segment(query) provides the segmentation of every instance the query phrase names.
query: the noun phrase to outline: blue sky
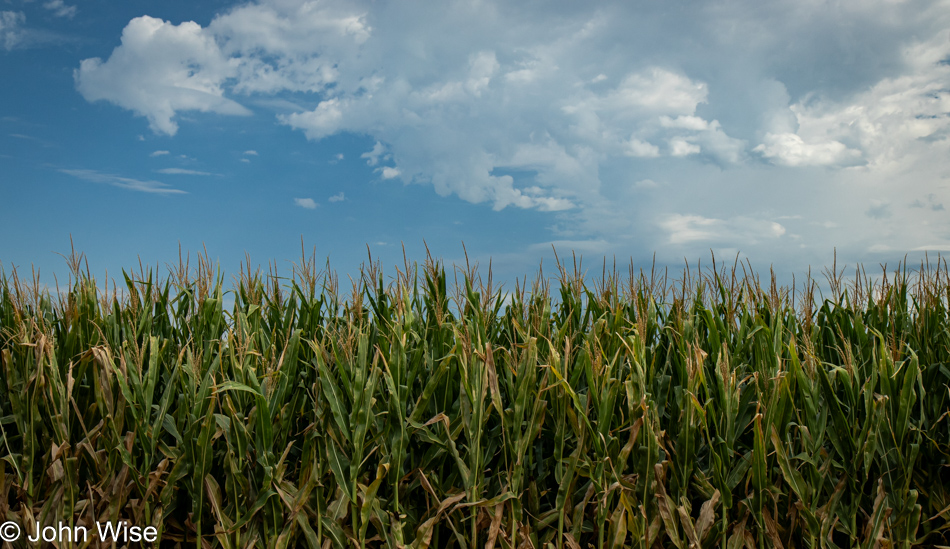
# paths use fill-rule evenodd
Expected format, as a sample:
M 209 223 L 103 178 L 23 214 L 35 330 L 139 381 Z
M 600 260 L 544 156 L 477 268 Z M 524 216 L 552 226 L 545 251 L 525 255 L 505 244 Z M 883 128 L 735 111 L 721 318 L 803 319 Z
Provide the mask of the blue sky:
M 248 253 L 253 262 L 287 264 L 299 257 L 301 240 L 343 274 L 352 274 L 370 249 L 388 266 L 401 263 L 403 243 L 411 260 L 424 258 L 424 244 L 450 263 L 462 260 L 462 241 L 473 260 L 492 265 L 503 280 L 534 273 L 540 260 L 577 252 L 595 272 L 603 261 L 682 265 L 682 259 L 739 258 L 783 276 L 829 265 L 836 248 L 839 263 L 876 265 L 950 250 L 950 2 L 893 0 L 654 2 L 428 2 L 263 0 L 247 2 L 0 0 L 0 260 L 5 268 L 35 266 L 62 277 L 70 234 L 96 273 L 176 260 L 179 246 L 193 254 L 203 247 L 231 274 Z

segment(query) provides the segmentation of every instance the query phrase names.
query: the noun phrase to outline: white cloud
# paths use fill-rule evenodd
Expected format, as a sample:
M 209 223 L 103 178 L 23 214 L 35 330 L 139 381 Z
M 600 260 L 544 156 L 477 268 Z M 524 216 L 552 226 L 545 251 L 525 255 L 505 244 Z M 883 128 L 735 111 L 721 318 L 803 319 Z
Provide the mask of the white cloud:
M 797 237 L 807 249 L 869 249 L 874 239 L 893 249 L 914 248 L 925 233 L 950 242 L 950 222 L 940 220 L 941 211 L 908 205 L 932 192 L 934 205 L 950 201 L 945 179 L 950 148 L 950 41 L 950 13 L 945 0 L 905 3 L 845 1 L 830 13 L 824 2 L 781 0 L 751 10 L 744 0 L 699 4 L 684 14 L 664 6 L 613 1 L 546 6 L 494 1 L 425 5 L 351 1 L 259 0 L 224 11 L 205 27 L 140 18 L 130 22 L 109 61 L 86 60 L 77 73 L 77 84 L 88 100 L 106 99 L 146 117 L 156 132 L 172 134 L 179 111 L 246 112 L 238 103 L 258 105 L 267 99 L 295 104 L 275 115 L 278 122 L 316 141 L 348 132 L 368 137 L 375 146 L 361 157 L 384 177 L 431 186 L 436 192 L 501 209 L 509 206 L 552 211 L 551 230 L 558 239 L 654 248 L 668 242 L 677 255 L 715 243 L 722 249 L 744 246 L 783 259 L 773 239 Z M 848 202 L 856 194 L 889 203 L 888 216 L 868 217 L 877 205 Z M 828 218 L 838 221 L 833 244 L 820 224 Z
M 367 163 L 369 166 L 373 166 L 377 165 L 380 159 L 383 155 L 385 151 L 385 147 L 378 140 L 374 145 L 373 149 L 365 153 L 361 154 L 361 158 L 367 159 Z
M 165 150 L 157 150 L 152 152 L 149 156 L 152 157 L 157 157 L 167 155 L 169 154 L 169 151 Z
M 309 139 L 318 140 L 343 130 L 343 110 L 349 107 L 350 102 L 334 98 L 320 102 L 314 110 L 301 113 L 293 113 L 289 115 L 282 115 L 277 118 L 286 124 L 303 129 Z
M 670 155 L 679 157 L 693 154 L 697 154 L 701 152 L 701 147 L 682 138 L 674 138 L 670 140 Z
M 222 45 L 222 50 L 237 60 L 238 72 L 235 90 L 242 93 L 273 93 L 287 90 L 297 92 L 319 92 L 338 80 L 338 62 L 357 53 L 357 48 L 371 37 L 373 30 L 367 23 L 364 10 L 355 3 L 275 0 L 242 5 L 215 18 L 208 27 L 208 32 L 216 36 Z
M 343 192 L 341 192 L 328 198 L 328 201 L 332 203 L 343 201 L 345 198 L 345 196 Z
M 619 114 L 644 114 L 648 115 L 667 114 L 693 114 L 698 104 L 706 102 L 708 92 L 707 85 L 702 82 L 696 82 L 682 74 L 661 67 L 651 67 L 646 70 L 631 74 L 622 81 L 621 85 L 603 100 L 603 107 Z
M 722 220 L 709 218 L 697 215 L 691 215 L 673 214 L 660 223 L 661 227 L 669 233 L 669 242 L 673 244 L 679 244 L 694 241 L 699 241 L 712 240 L 718 236 L 717 228 L 723 224 Z
M 782 237 L 786 232 L 786 228 L 777 222 L 743 216 L 739 216 L 729 219 L 711 218 L 700 215 L 678 214 L 673 214 L 664 218 L 660 223 L 661 228 L 667 233 L 667 243 L 672 244 L 685 244 L 693 242 L 729 242 L 735 244 L 754 244 L 761 240 L 772 240 Z
M 293 200 L 295 205 L 307 209 L 314 209 L 319 205 L 311 198 L 294 198 Z
M 702 150 L 721 163 L 730 164 L 738 164 L 745 158 L 746 141 L 731 137 L 724 132 L 718 120 L 706 122 L 706 127 L 702 130 L 696 131 L 692 137 L 701 145 Z
M 861 151 L 850 149 L 842 143 L 834 140 L 812 143 L 806 143 L 799 135 L 792 133 L 773 134 L 767 133 L 764 139 L 764 143 L 757 146 L 752 150 L 760 153 L 764 157 L 778 164 L 789 166 L 824 166 L 853 164 L 861 158 Z
M 75 16 L 77 12 L 77 7 L 75 6 L 66 5 L 63 0 L 51 0 L 43 4 L 44 8 L 52 12 L 55 16 L 71 18 Z
M 709 96 L 708 85 L 674 69 L 654 64 L 619 68 L 618 83 L 609 87 L 606 73 L 583 74 L 591 65 L 584 55 L 599 39 L 598 28 L 611 20 L 595 10 L 575 20 L 562 20 L 559 32 L 548 32 L 542 22 L 523 36 L 502 25 L 488 12 L 467 12 L 463 6 L 445 6 L 414 20 L 415 8 L 396 8 L 331 1 L 319 5 L 295 0 L 265 0 L 258 4 L 241 5 L 217 17 L 205 28 L 189 23 L 176 25 L 148 18 L 133 19 L 123 33 L 123 42 L 108 61 L 85 60 L 77 73 L 77 82 L 86 99 L 107 99 L 146 116 L 155 131 L 172 135 L 176 130 L 175 112 L 191 109 L 228 113 L 244 109 L 224 93 L 322 92 L 322 100 L 311 110 L 278 115 L 277 119 L 316 140 L 345 131 L 376 136 L 375 149 L 362 156 L 374 167 L 385 157 L 399 158 L 399 173 L 408 181 L 432 184 L 440 194 L 454 193 L 471 202 L 490 201 L 496 209 L 512 206 L 557 210 L 573 207 L 599 177 L 599 165 L 611 157 L 651 158 L 662 154 L 647 134 L 618 139 L 634 125 L 650 131 L 693 128 L 662 128 L 657 116 L 686 121 Z M 548 151 L 544 160 L 530 162 L 544 193 L 527 195 L 509 179 L 491 174 L 496 167 L 516 167 L 530 149 Z M 133 59 L 137 65 L 155 65 L 166 85 L 116 76 Z M 429 36 L 430 23 L 421 23 L 433 17 L 445 22 L 446 34 Z M 186 101 L 175 94 L 198 87 L 206 93 Z M 148 40 L 149 48 L 139 47 L 135 37 L 156 35 Z M 497 128 L 518 125 L 500 140 Z M 186 78 L 199 79 L 199 87 L 183 82 Z M 402 36 L 418 36 L 416 41 L 400 42 Z M 180 73 L 186 59 L 192 72 Z M 392 167 L 382 177 L 397 177 Z M 456 43 L 438 43 L 451 35 Z M 712 123 L 701 118 L 706 132 Z M 428 59 L 428 50 L 440 53 Z
M 255 150 L 247 150 L 243 152 L 243 155 L 248 156 L 258 156 L 258 152 Z
M 832 100 L 807 97 L 789 107 L 798 127 L 796 132 L 766 133 L 763 143 L 753 149 L 774 162 L 792 166 L 815 165 L 844 166 L 865 165 L 871 169 L 888 170 L 919 161 L 919 155 L 933 149 L 932 143 L 950 138 L 950 41 L 944 31 L 926 41 L 914 41 L 901 49 L 905 72 L 897 76 L 883 78 L 867 89 L 842 100 Z
M 237 74 L 236 68 L 221 51 L 213 36 L 207 33 L 195 22 L 186 22 L 176 25 L 152 17 L 142 16 L 132 20 L 123 31 L 121 42 L 106 62 L 99 58 L 84 59 L 75 73 L 77 88 L 87 101 L 107 100 L 147 118 L 153 132 L 174 135 L 179 127 L 173 119 L 177 112 L 191 110 L 236 115 L 246 115 L 251 113 L 238 103 L 224 96 L 223 83 Z
M 163 194 L 186 194 L 185 191 L 173 188 L 162 182 L 150 180 L 141 180 L 99 172 L 94 170 L 82 169 L 60 169 L 59 171 L 68 175 L 91 182 L 105 184 L 125 189 L 148 193 Z
M 634 138 L 627 142 L 625 146 L 624 154 L 635 157 L 652 158 L 660 156 L 660 152 L 659 147 L 648 142 L 641 141 Z
M 176 175 L 199 175 L 204 176 L 215 175 L 209 172 L 178 168 L 164 168 L 157 170 L 158 173 Z
M 7 50 L 11 50 L 21 43 L 23 37 L 22 30 L 22 26 L 25 22 L 25 16 L 22 12 L 4 11 L 0 11 L 0 44 Z
M 381 175 L 383 179 L 392 179 L 397 177 L 401 175 L 400 169 L 393 167 L 383 167 L 381 170 Z
M 659 117 L 660 125 L 667 128 L 675 128 L 686 129 L 696 131 L 702 131 L 709 128 L 709 122 L 699 117 L 689 115 L 679 116 L 675 119 L 665 115 Z

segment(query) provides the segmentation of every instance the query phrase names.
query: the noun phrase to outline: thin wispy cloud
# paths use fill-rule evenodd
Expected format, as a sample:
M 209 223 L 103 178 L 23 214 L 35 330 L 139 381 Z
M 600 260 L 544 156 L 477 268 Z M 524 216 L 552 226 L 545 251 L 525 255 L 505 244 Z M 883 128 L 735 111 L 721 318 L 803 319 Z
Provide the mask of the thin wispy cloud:
M 7 11 L 0 11 L 0 45 L 7 50 L 11 50 L 19 45 L 23 39 L 23 31 L 22 27 L 25 22 L 25 14 L 21 12 Z
M 143 180 L 105 173 L 94 170 L 84 169 L 59 169 L 60 172 L 83 180 L 95 183 L 108 185 L 124 189 L 147 193 L 162 194 L 187 194 L 185 191 L 171 187 L 165 183 L 159 181 L 149 180 Z
M 149 156 L 152 157 L 157 157 L 166 155 L 170 154 L 168 150 L 157 150 L 152 152 Z
M 72 5 L 68 5 L 62 0 L 52 0 L 43 4 L 44 8 L 52 12 L 55 16 L 60 17 L 72 18 L 76 15 L 78 8 Z
M 33 135 L 26 134 L 20 133 L 9 133 L 8 136 L 19 140 L 31 142 L 48 149 L 54 148 L 58 148 L 57 144 L 42 138 L 37 137 Z
M 27 24 L 27 15 L 21 11 L 0 10 L 0 49 L 10 51 L 58 44 L 75 43 L 77 37 Z M 66 7 L 63 17 L 71 17 L 70 13 L 75 13 L 75 7 Z M 53 14 L 58 16 L 59 11 L 55 10 Z
M 173 175 L 190 175 L 205 176 L 218 175 L 208 172 L 188 169 L 176 168 L 165 168 L 157 170 L 157 174 L 158 173 Z
M 328 198 L 328 201 L 332 203 L 340 202 L 344 200 L 345 200 L 345 196 L 343 192 L 341 192 Z

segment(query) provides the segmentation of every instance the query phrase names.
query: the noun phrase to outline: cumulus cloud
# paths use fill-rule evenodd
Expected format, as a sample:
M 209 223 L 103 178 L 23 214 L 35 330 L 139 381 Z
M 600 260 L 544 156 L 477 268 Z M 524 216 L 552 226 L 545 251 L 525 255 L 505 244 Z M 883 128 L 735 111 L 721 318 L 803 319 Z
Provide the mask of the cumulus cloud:
M 653 64 L 623 66 L 613 79 L 605 73 L 583 74 L 590 64 L 582 53 L 600 38 L 595 28 L 608 20 L 595 10 L 578 19 L 549 18 L 565 25 L 566 35 L 543 30 L 543 23 L 521 38 L 513 29 L 496 25 L 502 6 L 492 6 L 492 13 L 472 12 L 455 3 L 429 14 L 444 21 L 461 42 L 447 47 L 418 24 L 413 8 L 396 8 L 357 3 L 273 1 L 242 5 L 216 17 L 206 28 L 189 22 L 177 25 L 144 16 L 131 21 L 123 33 L 122 43 L 107 61 L 85 59 L 77 72 L 77 85 L 87 100 L 106 99 L 145 116 L 154 131 L 171 135 L 177 130 L 176 113 L 189 109 L 231 114 L 245 112 L 236 100 L 243 94 L 300 92 L 321 93 L 323 97 L 311 110 L 277 115 L 281 122 L 317 140 L 345 131 L 377 136 L 377 146 L 363 157 L 374 167 L 385 155 L 397 165 L 382 171 L 383 177 L 430 184 L 442 195 L 453 193 L 472 202 L 490 201 L 497 210 L 509 206 L 555 210 L 570 208 L 599 185 L 599 167 L 611 157 L 653 158 L 668 154 L 685 154 L 701 145 L 679 146 L 665 153 L 650 137 L 668 141 L 676 131 L 689 133 L 675 142 L 710 140 L 710 155 L 717 155 L 716 132 L 729 139 L 716 121 L 696 117 L 696 107 L 707 101 L 709 85 L 678 70 Z M 509 177 L 492 173 L 498 168 L 533 170 L 539 192 L 527 193 Z M 126 74 L 131 66 L 150 66 L 163 84 Z M 689 122 L 684 126 L 664 127 L 660 117 Z M 496 130 L 513 123 L 512 116 L 522 118 L 505 137 Z M 419 35 L 417 43 L 398 43 L 406 35 Z M 630 127 L 643 128 L 631 137 Z M 720 157 L 737 157 L 729 150 Z M 712 131 L 710 139 L 698 134 Z M 581 55 L 568 53 L 578 47 Z
M 624 154 L 630 156 L 647 158 L 651 158 L 660 156 L 660 152 L 659 147 L 648 142 L 641 141 L 634 138 L 627 142 L 625 146 Z
M 343 192 L 341 192 L 328 198 L 328 201 L 332 203 L 340 202 L 344 200 L 345 196 Z
M 618 87 L 600 101 L 603 109 L 620 114 L 644 114 L 649 115 L 664 114 L 694 113 L 698 104 L 706 102 L 708 91 L 707 85 L 703 82 L 696 82 L 684 75 L 660 67 L 651 67 L 646 70 L 626 76 Z M 661 116 L 660 120 L 668 119 L 668 116 Z
M 901 48 L 905 69 L 901 75 L 883 78 L 868 89 L 842 100 L 832 100 L 807 97 L 789 106 L 798 127 L 797 132 L 767 133 L 763 142 L 753 150 L 780 164 L 795 166 L 808 165 L 848 166 L 864 164 L 873 169 L 890 169 L 919 160 L 919 154 L 931 151 L 935 141 L 945 141 L 950 135 L 950 39 L 944 31 L 925 41 L 915 41 Z
M 381 175 L 383 179 L 392 179 L 398 177 L 401 173 L 398 168 L 390 167 L 385 167 L 381 169 Z
M 697 154 L 701 151 L 701 147 L 682 138 L 675 138 L 670 140 L 670 155 L 678 157 L 687 156 L 693 154 Z
M 326 2 L 274 0 L 241 5 L 214 19 L 206 30 L 218 39 L 223 52 L 237 61 L 237 79 L 234 90 L 243 93 L 270 93 L 286 91 L 303 92 L 320 92 L 340 78 L 337 66 L 341 60 L 358 54 L 358 47 L 370 38 L 372 31 L 366 20 L 365 9 L 358 4 L 339 1 Z
M 294 204 L 305 209 L 314 209 L 319 205 L 311 198 L 293 198 Z
M 665 115 L 659 117 L 660 125 L 667 128 L 678 128 L 699 131 L 705 130 L 709 128 L 709 122 L 697 116 L 679 116 L 674 119 Z
M 561 241 L 609 241 L 611 245 L 656 247 L 665 242 L 673 254 L 732 239 L 768 253 L 776 239 L 796 240 L 801 247 L 828 245 L 823 222 L 837 218 L 839 242 L 867 251 L 876 238 L 896 250 L 938 225 L 950 236 L 950 226 L 934 217 L 928 229 L 911 226 L 906 186 L 917 196 L 935 193 L 934 205 L 950 200 L 943 183 L 950 140 L 950 40 L 950 13 L 945 0 L 844 2 L 831 13 L 823 3 L 782 0 L 752 9 L 746 0 L 702 4 L 685 13 L 660 5 L 608 2 L 539 8 L 532 4 L 443 2 L 435 6 L 357 1 L 258 0 L 220 13 L 206 26 L 140 17 L 128 23 L 119 45 L 106 60 L 86 59 L 76 73 L 77 87 L 88 100 L 107 100 L 145 117 L 155 133 L 175 134 L 178 113 L 193 110 L 237 115 L 264 98 L 295 104 L 276 115 L 278 122 L 316 142 L 345 132 L 369 137 L 375 145 L 361 157 L 384 178 L 431 186 L 436 192 L 501 209 L 509 207 L 553 211 L 551 230 Z M 889 210 L 866 204 L 844 207 L 856 191 L 891 204 Z M 918 215 L 940 215 L 935 208 L 912 208 Z
M 124 189 L 148 193 L 161 194 L 187 194 L 186 191 L 173 188 L 162 182 L 151 180 L 142 180 L 115 175 L 87 169 L 61 169 L 59 171 L 68 175 L 87 181 L 101 184 L 105 184 Z
M 169 151 L 165 150 L 157 150 L 152 152 L 149 156 L 152 157 L 157 157 L 166 155 L 170 154 Z
M 235 101 L 224 96 L 224 81 L 237 75 L 237 68 L 220 49 L 213 36 L 191 21 L 177 25 L 147 16 L 132 19 L 122 32 L 121 43 L 107 60 L 96 58 L 84 59 L 75 73 L 76 87 L 87 101 L 107 100 L 147 118 L 152 131 L 174 136 L 179 126 L 173 119 L 178 112 L 192 110 L 234 115 L 247 115 L 251 112 Z
M 792 133 L 773 134 L 767 133 L 762 144 L 756 146 L 753 150 L 760 153 L 764 157 L 782 165 L 791 166 L 825 166 L 854 164 L 861 159 L 861 151 L 850 149 L 841 142 L 832 140 L 818 142 L 806 143 L 799 135 Z

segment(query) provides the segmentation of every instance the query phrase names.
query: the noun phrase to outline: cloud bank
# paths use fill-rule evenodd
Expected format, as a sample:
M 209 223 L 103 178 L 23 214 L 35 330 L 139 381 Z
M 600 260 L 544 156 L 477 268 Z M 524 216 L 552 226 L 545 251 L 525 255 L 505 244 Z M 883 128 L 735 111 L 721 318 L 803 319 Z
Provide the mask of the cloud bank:
M 154 133 L 175 135 L 178 113 L 193 110 L 230 115 L 249 115 L 246 105 L 254 97 L 307 97 L 314 108 L 277 116 L 277 121 L 315 141 L 346 132 L 369 135 L 378 143 L 362 157 L 384 178 L 431 185 L 437 193 L 501 209 L 511 207 L 550 211 L 552 240 L 598 243 L 605 251 L 661 248 L 672 257 L 709 248 L 755 250 L 780 261 L 775 249 L 797 249 L 801 259 L 835 245 L 856 251 L 912 249 L 925 239 L 937 247 L 950 244 L 950 228 L 937 212 L 910 205 L 931 195 L 941 204 L 948 198 L 950 115 L 950 2 L 837 1 L 833 11 L 823 2 L 784 0 L 767 4 L 734 0 L 693 5 L 687 10 L 639 2 L 567 3 L 445 2 L 426 6 L 392 2 L 264 0 L 235 6 L 203 27 L 193 22 L 174 23 L 145 16 L 130 20 L 110 57 L 83 60 L 75 74 L 77 88 L 88 101 L 107 100 L 146 118 Z

